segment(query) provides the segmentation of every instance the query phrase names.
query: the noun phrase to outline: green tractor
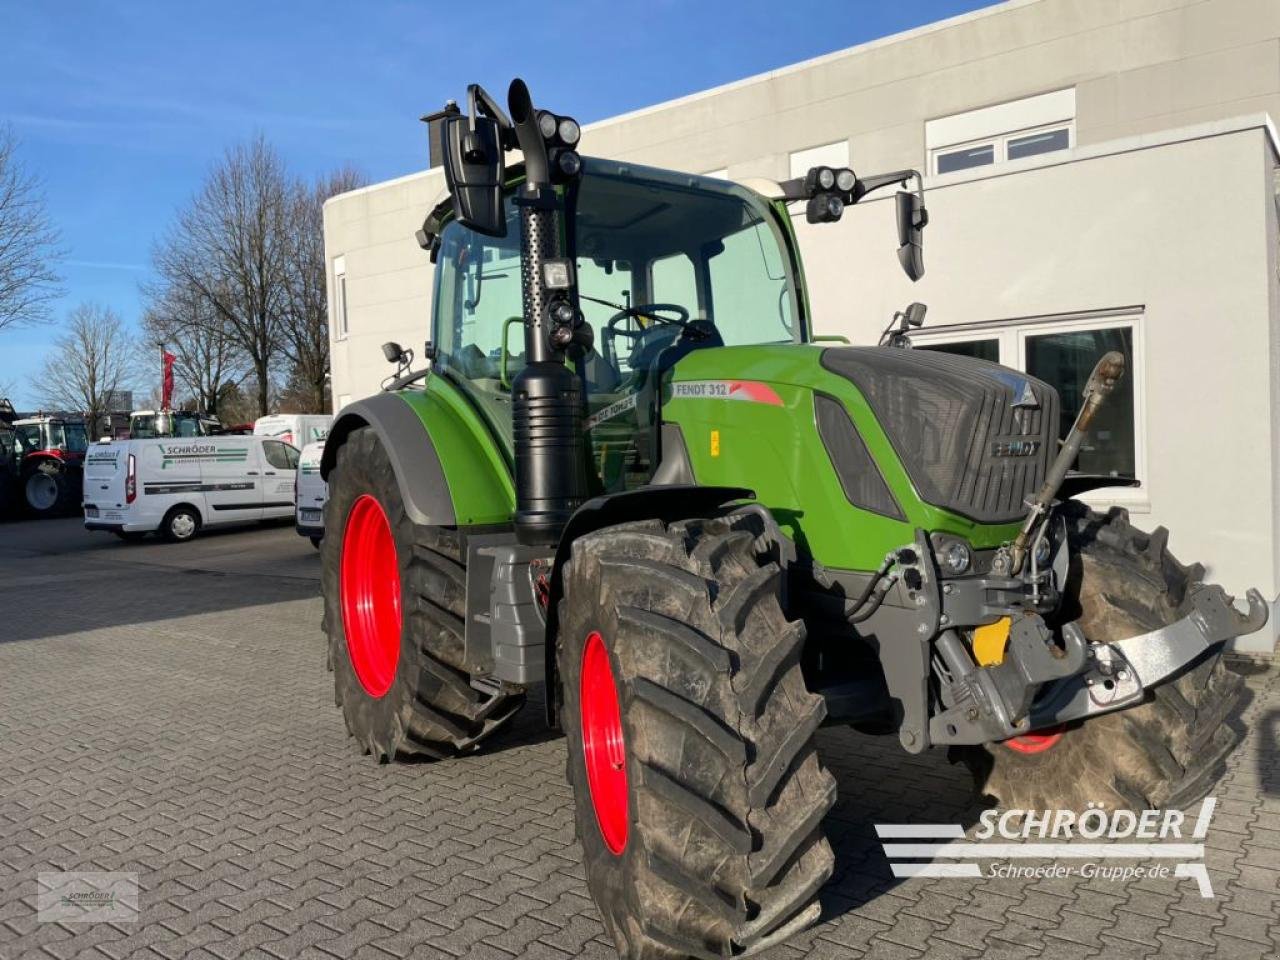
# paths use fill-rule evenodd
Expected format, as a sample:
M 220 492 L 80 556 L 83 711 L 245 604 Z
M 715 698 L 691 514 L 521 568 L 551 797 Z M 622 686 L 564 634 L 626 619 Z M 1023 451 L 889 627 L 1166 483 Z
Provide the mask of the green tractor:
M 1138 532 L 1121 510 L 1100 516 L 1071 496 L 1115 481 L 1068 472 L 1093 419 L 1124 370 L 1120 354 L 1101 357 L 1072 430 L 1058 445 L 1059 398 L 1051 386 L 990 362 L 920 350 L 816 343 L 788 203 L 804 203 L 810 222 L 827 222 L 880 186 L 916 184 L 896 195 L 901 263 L 913 280 L 922 274 L 923 193 L 914 170 L 866 178 L 821 167 L 792 182 L 740 184 L 580 155 L 575 121 L 535 107 L 517 79 L 504 112 L 482 88 L 470 86 L 467 114 L 452 104 L 436 116 L 450 196 L 428 215 L 418 238 L 435 264 L 429 370 L 412 371 L 406 350 L 383 348 L 402 367 L 379 395 L 347 406 L 334 424 L 320 466 L 329 488 L 322 548 L 325 622 L 338 705 L 357 744 L 379 760 L 458 757 L 476 750 L 520 709 L 530 688 L 543 688 L 548 722 L 564 730 L 588 885 L 620 953 L 628 958 L 735 957 L 780 941 L 815 920 L 834 859 L 822 827 L 837 790 L 814 745 L 824 722 L 895 737 L 909 754 L 940 746 L 972 768 L 981 792 L 1012 808 L 1185 806 L 1204 795 L 1236 736 L 1225 722 L 1240 685 L 1220 660 L 1224 641 L 1263 626 L 1267 607 L 1252 590 L 1247 613 L 1167 552 L 1165 531 Z

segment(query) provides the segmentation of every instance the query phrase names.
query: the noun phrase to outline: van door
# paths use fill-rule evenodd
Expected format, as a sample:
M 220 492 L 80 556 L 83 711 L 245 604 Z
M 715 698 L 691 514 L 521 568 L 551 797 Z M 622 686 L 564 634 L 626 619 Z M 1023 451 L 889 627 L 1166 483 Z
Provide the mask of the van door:
M 262 520 L 263 480 L 263 464 L 259 454 L 258 442 L 253 437 L 234 437 L 197 441 L 201 446 L 213 447 L 212 454 L 201 459 L 201 466 L 204 493 L 207 506 L 204 518 L 205 524 Z
M 263 501 L 264 517 L 288 517 L 293 515 L 295 489 L 294 484 L 299 455 L 298 450 L 291 445 L 273 439 L 263 439 L 261 443 L 264 463 L 263 472 Z

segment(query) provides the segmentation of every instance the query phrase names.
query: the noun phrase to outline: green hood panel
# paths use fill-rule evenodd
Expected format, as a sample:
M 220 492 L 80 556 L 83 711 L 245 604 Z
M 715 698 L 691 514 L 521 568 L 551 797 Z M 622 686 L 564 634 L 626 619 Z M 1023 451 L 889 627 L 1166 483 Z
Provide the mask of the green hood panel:
M 1018 524 L 984 525 L 923 503 L 864 397 L 850 381 L 825 369 L 819 361 L 826 347 L 806 344 L 725 348 L 693 351 L 673 368 L 662 418 L 681 427 L 698 484 L 750 486 L 804 551 L 829 568 L 863 570 L 878 568 L 888 550 L 913 541 L 915 529 L 961 535 L 977 548 L 995 547 L 1015 537 Z M 842 403 L 906 518 L 902 521 L 855 507 L 848 500 L 817 429 L 814 403 L 815 391 Z M 745 382 L 747 386 L 733 389 L 730 384 Z
M 424 388 L 403 390 L 398 395 L 416 413 L 436 450 L 444 473 L 458 526 L 507 523 L 512 521 L 515 509 L 515 494 L 511 467 L 505 456 L 505 446 L 500 445 L 489 426 L 466 398 L 442 376 L 428 376 Z

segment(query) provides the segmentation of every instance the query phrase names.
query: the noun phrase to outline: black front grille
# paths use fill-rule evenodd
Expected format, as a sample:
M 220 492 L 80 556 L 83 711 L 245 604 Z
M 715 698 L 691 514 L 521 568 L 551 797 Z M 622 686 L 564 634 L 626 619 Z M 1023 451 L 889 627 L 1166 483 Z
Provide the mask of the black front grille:
M 1042 484 L 1050 458 L 1056 453 L 1057 393 L 1050 385 L 994 363 L 936 352 L 890 348 L 835 348 L 824 351 L 821 363 L 826 369 L 851 381 L 865 397 L 906 468 L 920 497 L 926 502 L 983 523 L 1013 522 L 1025 514 L 1024 503 Z

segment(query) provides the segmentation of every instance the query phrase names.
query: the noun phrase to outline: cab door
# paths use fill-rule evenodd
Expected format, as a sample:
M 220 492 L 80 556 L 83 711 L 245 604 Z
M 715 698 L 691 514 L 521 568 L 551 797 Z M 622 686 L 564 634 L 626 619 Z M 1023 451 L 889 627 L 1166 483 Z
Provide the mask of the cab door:
M 274 517 L 292 517 L 294 510 L 295 475 L 298 465 L 299 451 L 291 445 L 277 440 L 265 439 L 261 441 L 263 461 L 263 516 L 267 518 Z

